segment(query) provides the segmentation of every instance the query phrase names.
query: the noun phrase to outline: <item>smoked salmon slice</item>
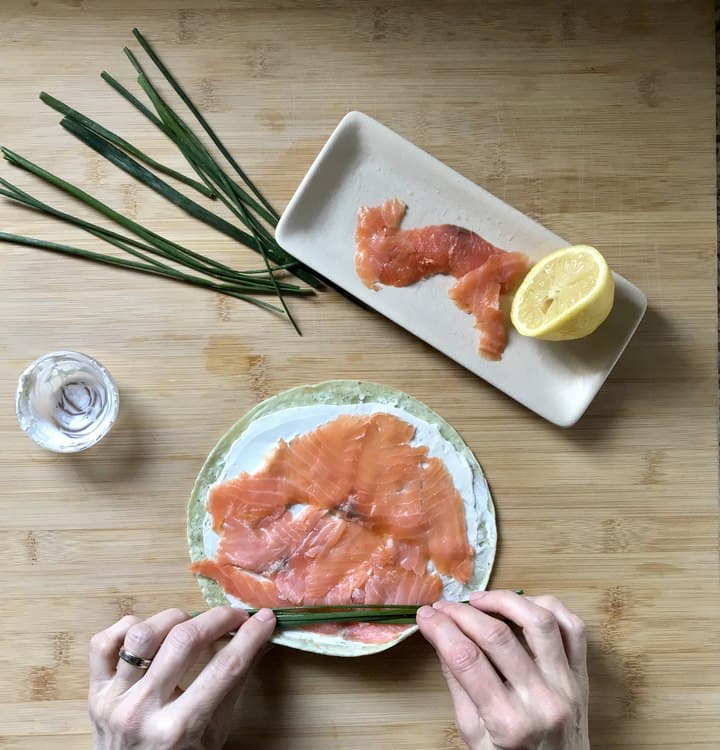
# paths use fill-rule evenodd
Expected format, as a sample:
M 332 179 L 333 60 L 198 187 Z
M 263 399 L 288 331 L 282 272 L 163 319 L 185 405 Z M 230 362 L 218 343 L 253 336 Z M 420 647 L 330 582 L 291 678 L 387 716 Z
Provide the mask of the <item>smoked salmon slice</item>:
M 263 520 L 261 524 L 251 525 L 237 517 L 226 518 L 223 527 L 223 533 L 220 543 L 220 553 L 226 560 L 234 565 L 256 573 L 263 573 L 272 569 L 287 560 L 302 541 L 320 521 L 325 511 L 307 505 L 296 516 L 287 509 L 279 519 Z
M 191 565 L 191 570 L 196 573 L 216 580 L 226 592 L 258 608 L 266 607 L 270 608 L 292 606 L 291 602 L 282 598 L 279 594 L 273 581 L 267 578 L 253 575 L 229 563 L 222 563 L 215 560 L 206 559 L 195 562 Z
M 503 252 L 490 257 L 484 264 L 461 277 L 449 291 L 449 296 L 463 310 L 475 316 L 476 321 L 475 326 L 480 332 L 481 336 L 479 346 L 480 353 L 488 359 L 499 360 L 507 342 L 506 315 L 500 308 L 500 295 L 511 291 L 523 277 L 529 268 L 529 261 L 526 255 L 518 252 Z
M 219 531 L 227 519 L 241 518 L 247 523 L 256 523 L 271 517 L 278 518 L 284 513 L 287 497 L 296 497 L 299 503 L 304 502 L 304 494 L 302 486 L 297 486 L 284 477 L 259 476 L 254 478 L 244 474 L 242 477 L 214 486 L 209 495 L 208 506 L 213 522 L 214 530 Z
M 391 198 L 378 207 L 362 206 L 358 211 L 355 238 L 356 242 L 355 263 L 356 272 L 364 285 L 377 291 L 379 283 L 402 288 L 437 274 L 451 275 L 459 279 L 449 294 L 459 307 L 475 316 L 475 326 L 481 333 L 479 353 L 487 359 L 499 360 L 507 344 L 506 315 L 500 308 L 500 295 L 511 291 L 529 268 L 528 259 L 524 254 L 504 251 L 468 229 L 448 224 L 401 230 L 400 225 L 407 209 L 405 202 Z
M 220 538 L 215 559 L 199 560 L 191 567 L 196 573 L 215 579 L 228 593 L 253 606 L 285 606 L 360 603 L 420 604 L 434 601 L 443 594 L 442 573 L 466 584 L 471 577 L 474 553 L 468 542 L 463 502 L 443 461 L 428 455 L 428 447 L 412 444 L 415 426 L 386 412 L 364 415 L 342 415 L 288 441 L 279 441 L 261 468 L 215 485 L 209 493 L 208 508 L 213 526 Z M 350 630 L 354 637 L 372 637 L 371 627 Z
M 399 604 L 413 604 L 421 602 L 434 602 L 442 597 L 442 580 L 437 576 L 423 574 L 418 576 L 413 572 L 396 568 L 382 568 L 374 571 L 365 585 L 365 604 L 382 604 L 388 602 Z
M 405 203 L 397 199 L 390 199 L 380 206 L 360 208 L 357 219 L 355 264 L 358 275 L 366 286 L 375 289 L 378 282 L 388 285 L 403 287 L 437 274 L 449 274 L 456 277 L 460 277 L 481 265 L 492 255 L 502 251 L 472 231 L 451 224 L 435 225 L 414 229 L 401 230 L 400 225 L 407 208 Z
M 396 559 L 400 567 L 413 572 L 419 575 L 426 570 L 429 558 L 427 547 L 423 545 L 400 541 L 396 545 Z

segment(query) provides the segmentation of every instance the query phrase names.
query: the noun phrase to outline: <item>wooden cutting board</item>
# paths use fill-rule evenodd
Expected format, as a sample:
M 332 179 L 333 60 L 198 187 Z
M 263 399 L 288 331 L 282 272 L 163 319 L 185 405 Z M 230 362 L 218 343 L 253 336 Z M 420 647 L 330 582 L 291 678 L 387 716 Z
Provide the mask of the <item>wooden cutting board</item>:
M 85 705 L 88 637 L 129 611 L 143 617 L 169 605 L 198 610 L 204 602 L 187 567 L 184 509 L 196 473 L 221 432 L 257 401 L 287 387 L 332 378 L 366 378 L 404 389 L 456 425 L 487 472 L 497 505 L 501 544 L 492 586 L 556 593 L 588 621 L 593 748 L 715 748 L 720 734 L 718 660 L 716 291 L 713 14 L 708 2 L 520 2 L 450 3 L 238 2 L 7 0 L 0 5 L 1 142 L 82 186 L 144 224 L 242 268 L 258 259 L 145 190 L 66 135 L 36 96 L 43 89 L 97 118 L 161 160 L 182 167 L 172 147 L 98 78 L 104 68 L 131 86 L 132 72 L 121 52 L 135 24 L 147 33 L 243 165 L 281 209 L 337 121 L 351 108 L 366 112 L 563 236 L 599 247 L 617 270 L 646 292 L 651 307 L 633 342 L 587 414 L 575 428 L 565 431 L 544 422 L 384 319 L 331 292 L 292 306 L 305 334 L 297 338 L 284 320 L 211 293 L 32 250 L 3 246 L 0 263 L 0 459 L 3 561 L 0 571 L 0 746 L 14 750 L 90 747 Z M 232 747 L 424 750 L 460 747 L 450 704 L 433 652 L 418 636 L 385 655 L 342 661 L 275 648 L 256 671 L 237 719 Z M 37 355 L 65 346 L 98 357 L 113 373 L 121 389 L 120 421 L 105 443 L 86 454 L 62 458 L 37 449 L 18 429 L 12 409 L 18 373 Z M 95 248 L 81 233 L 0 201 L 0 229 Z M 6 165 L 0 174 L 64 207 L 73 203 Z

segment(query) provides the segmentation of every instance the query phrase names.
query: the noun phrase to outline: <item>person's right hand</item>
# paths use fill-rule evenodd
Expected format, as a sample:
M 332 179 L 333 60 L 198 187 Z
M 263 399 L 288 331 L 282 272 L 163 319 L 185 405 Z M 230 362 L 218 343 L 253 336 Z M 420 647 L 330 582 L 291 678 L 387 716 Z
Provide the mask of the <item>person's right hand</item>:
M 419 609 L 417 619 L 421 631 L 437 652 L 453 701 L 459 733 L 472 750 L 589 750 L 588 719 L 588 681 L 586 661 L 586 640 L 582 621 L 553 596 L 524 597 L 509 591 L 485 591 L 470 596 L 470 605 L 443 601 Z M 508 625 L 491 615 L 501 616 L 521 628 L 531 655 Z

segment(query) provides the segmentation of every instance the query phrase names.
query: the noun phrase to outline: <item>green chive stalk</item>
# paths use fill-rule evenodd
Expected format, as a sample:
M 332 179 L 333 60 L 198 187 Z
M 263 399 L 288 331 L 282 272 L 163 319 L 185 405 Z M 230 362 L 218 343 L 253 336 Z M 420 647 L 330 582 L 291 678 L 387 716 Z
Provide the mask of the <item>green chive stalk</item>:
M 192 178 L 159 162 L 121 136 L 46 92 L 40 94 L 41 101 L 63 115 L 62 127 L 106 159 L 192 216 L 258 252 L 262 256 L 264 268 L 240 271 L 170 240 L 130 219 L 81 189 L 4 147 L 1 152 L 8 161 L 67 193 L 134 235 L 128 236 L 77 217 L 47 204 L 0 177 L 0 195 L 44 214 L 78 227 L 136 259 L 129 259 L 8 233 L 0 233 L 0 241 L 38 248 L 167 278 L 210 289 L 250 302 L 270 311 L 286 315 L 299 334 L 299 329 L 284 299 L 284 295 L 309 295 L 322 285 L 320 279 L 281 248 L 273 236 L 279 215 L 229 152 L 212 128 L 142 34 L 135 28 L 133 34 L 154 65 L 188 109 L 240 180 L 230 176 L 190 127 L 157 90 L 135 56 L 128 48 L 125 52 L 138 75 L 137 81 L 152 105 L 154 112 L 108 73 L 103 71 L 101 78 L 173 142 L 199 179 Z M 241 224 L 242 228 L 219 216 L 174 188 L 157 174 L 162 174 L 191 188 L 207 198 L 219 199 Z M 309 284 L 309 289 L 276 277 L 286 271 Z M 271 293 L 278 297 L 281 308 L 254 297 Z

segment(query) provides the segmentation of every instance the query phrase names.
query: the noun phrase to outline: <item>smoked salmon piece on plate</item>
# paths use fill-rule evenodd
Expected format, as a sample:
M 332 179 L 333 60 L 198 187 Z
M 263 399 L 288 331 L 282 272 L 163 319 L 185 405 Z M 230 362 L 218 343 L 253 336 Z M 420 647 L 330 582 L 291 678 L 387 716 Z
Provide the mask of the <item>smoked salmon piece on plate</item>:
M 435 413 L 405 394 L 380 385 L 355 381 L 330 381 L 324 384 L 293 389 L 262 402 L 231 429 L 210 455 L 197 480 L 189 505 L 188 528 L 192 568 L 210 605 L 227 604 L 250 607 L 334 606 L 348 604 L 424 604 L 443 597 L 458 600 L 486 585 L 494 556 L 496 537 L 492 502 L 480 465 L 457 433 Z M 274 641 L 307 650 L 340 655 L 359 655 L 385 649 L 415 631 L 416 627 L 350 623 L 277 631 Z
M 503 252 L 495 254 L 480 266 L 461 277 L 449 291 L 449 296 L 462 310 L 473 315 L 476 321 L 475 326 L 480 332 L 479 352 L 488 359 L 499 361 L 507 343 L 507 316 L 500 306 L 500 297 L 514 289 L 525 275 L 529 267 L 528 256 L 518 252 Z
M 355 259 L 357 273 L 368 288 L 377 288 L 377 283 L 401 287 L 409 285 L 437 274 L 448 274 L 458 278 L 481 265 L 492 255 L 502 251 L 472 231 L 450 224 L 437 225 L 401 230 L 400 225 L 407 209 L 406 204 L 399 199 L 391 199 L 379 206 L 371 207 L 363 206 L 359 208 L 355 236 L 357 248 Z
M 376 290 L 383 284 L 398 287 L 408 286 L 435 275 L 443 274 L 459 279 L 449 295 L 461 309 L 474 315 L 481 337 L 478 351 L 484 358 L 499 361 L 507 343 L 507 317 L 500 307 L 500 295 L 508 293 L 518 284 L 529 268 L 529 260 L 524 254 L 504 251 L 468 229 L 448 224 L 401 230 L 400 225 L 406 211 L 406 204 L 398 199 L 390 199 L 378 207 L 361 206 L 357 214 L 355 265 L 358 276 L 367 287 Z

